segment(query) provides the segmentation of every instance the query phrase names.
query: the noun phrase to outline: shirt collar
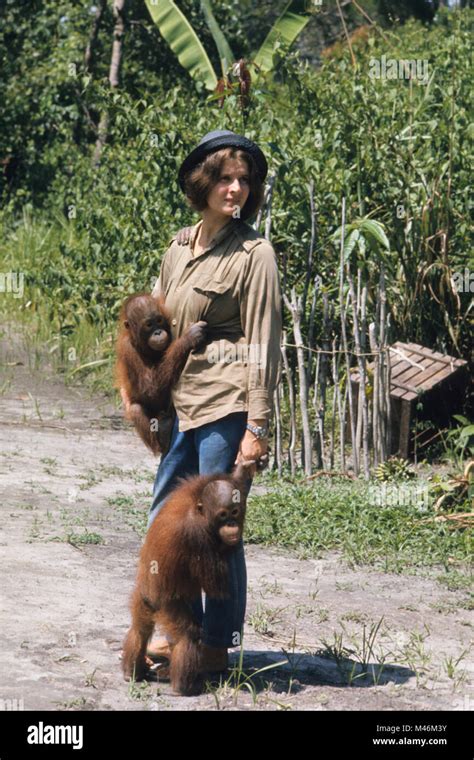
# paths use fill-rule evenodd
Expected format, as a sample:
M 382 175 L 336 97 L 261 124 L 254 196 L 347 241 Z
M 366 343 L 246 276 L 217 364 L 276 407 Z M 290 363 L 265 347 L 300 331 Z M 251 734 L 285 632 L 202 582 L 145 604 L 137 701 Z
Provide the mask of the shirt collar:
M 209 244 L 196 258 L 197 258 L 212 249 L 224 240 L 227 236 L 233 232 L 236 227 L 236 223 L 239 220 L 231 217 L 227 223 L 219 230 Z M 201 219 L 193 228 L 191 234 L 189 244 L 191 252 L 199 230 L 202 226 L 203 220 Z

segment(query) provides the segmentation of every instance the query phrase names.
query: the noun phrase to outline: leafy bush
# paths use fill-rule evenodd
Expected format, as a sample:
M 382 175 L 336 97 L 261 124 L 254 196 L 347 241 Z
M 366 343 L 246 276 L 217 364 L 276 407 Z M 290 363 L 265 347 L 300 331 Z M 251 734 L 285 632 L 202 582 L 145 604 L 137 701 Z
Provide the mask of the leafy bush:
M 311 220 L 309 182 L 314 182 L 316 237 L 311 279 L 318 273 L 329 296 L 337 291 L 338 254 L 332 237 L 340 224 L 342 195 L 347 196 L 348 224 L 372 217 L 383 223 L 390 249 L 366 252 L 359 246 L 352 252 L 354 267 L 369 262 L 370 290 L 375 294 L 381 260 L 386 264 L 388 304 L 392 315 L 392 340 L 409 338 L 434 348 L 468 356 L 468 292 L 456 293 L 452 286 L 452 273 L 464 268 L 469 247 L 468 210 L 469 160 L 468 98 L 473 89 L 472 68 L 465 65 L 470 53 L 469 11 L 440 13 L 430 30 L 412 20 L 396 31 L 372 32 L 357 47 L 355 68 L 348 53 L 327 60 L 317 72 L 301 64 L 297 55 L 276 45 L 275 81 L 254 82 L 252 107 L 246 135 L 260 143 L 277 178 L 273 202 L 271 239 L 279 254 L 284 287 L 302 287 L 310 242 Z M 177 186 L 177 170 L 184 157 L 206 131 L 218 128 L 244 129 L 238 105 L 229 98 L 221 111 L 197 92 L 175 65 L 176 89 L 166 89 L 171 73 L 150 73 L 150 87 L 131 85 L 128 72 L 124 76 L 127 87 L 114 93 L 95 76 L 77 76 L 72 83 L 64 64 L 82 53 L 90 24 L 70 10 L 70 29 L 78 22 L 76 35 L 58 33 L 57 45 L 49 50 L 39 44 L 41 33 L 47 40 L 56 5 L 46 3 L 46 14 L 34 37 L 40 51 L 41 67 L 22 68 L 25 80 L 18 94 L 10 99 L 16 78 L 6 81 L 7 125 L 19 122 L 31 137 L 21 186 L 4 196 L 6 204 L 1 217 L 2 255 L 7 267 L 25 272 L 26 288 L 23 299 L 8 300 L 8 307 L 39 311 L 54 331 L 73 341 L 78 324 L 84 319 L 97 328 L 99 338 L 108 336 L 124 294 L 151 286 L 171 236 L 181 226 L 197 222 Z M 371 60 L 386 58 L 417 58 L 428 61 L 429 82 L 371 78 Z M 86 111 L 96 116 L 107 109 L 111 128 L 98 171 L 91 167 L 95 135 L 87 129 Z M 32 123 L 27 126 L 27 99 L 34 92 Z M 49 72 L 55 76 L 42 93 L 39 84 Z M 15 137 L 9 137 L 3 151 L 16 151 Z M 20 58 L 32 54 L 24 38 Z M 137 58 L 130 52 L 130 66 L 137 71 Z

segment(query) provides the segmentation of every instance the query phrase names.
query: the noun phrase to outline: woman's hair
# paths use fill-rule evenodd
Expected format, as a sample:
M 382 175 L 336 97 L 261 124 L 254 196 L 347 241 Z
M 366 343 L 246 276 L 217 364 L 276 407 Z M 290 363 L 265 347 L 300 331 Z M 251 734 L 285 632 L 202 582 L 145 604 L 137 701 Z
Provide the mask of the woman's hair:
M 209 155 L 191 171 L 186 174 L 184 180 L 185 192 L 190 206 L 197 211 L 203 211 L 207 206 L 207 196 L 220 179 L 221 170 L 225 161 L 230 158 L 243 160 L 247 163 L 249 174 L 249 195 L 245 204 L 240 213 L 240 218 L 244 220 L 250 218 L 257 212 L 263 201 L 263 185 L 259 175 L 256 162 L 250 154 L 234 147 L 227 147 L 214 152 Z

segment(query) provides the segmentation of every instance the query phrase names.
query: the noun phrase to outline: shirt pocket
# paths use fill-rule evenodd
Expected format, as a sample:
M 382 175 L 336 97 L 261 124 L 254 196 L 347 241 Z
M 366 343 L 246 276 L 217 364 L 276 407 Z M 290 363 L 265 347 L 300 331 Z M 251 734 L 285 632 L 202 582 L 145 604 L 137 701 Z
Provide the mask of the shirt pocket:
M 217 276 L 214 275 L 210 276 L 203 276 L 200 280 L 198 284 L 193 285 L 193 290 L 200 294 L 212 299 L 224 294 L 230 289 L 230 284 Z
M 208 321 L 209 326 L 216 326 L 225 324 L 233 315 L 234 311 L 238 308 L 232 297 L 232 291 L 230 283 L 217 275 L 204 275 L 204 273 L 197 283 L 193 285 L 194 298 L 199 318 Z

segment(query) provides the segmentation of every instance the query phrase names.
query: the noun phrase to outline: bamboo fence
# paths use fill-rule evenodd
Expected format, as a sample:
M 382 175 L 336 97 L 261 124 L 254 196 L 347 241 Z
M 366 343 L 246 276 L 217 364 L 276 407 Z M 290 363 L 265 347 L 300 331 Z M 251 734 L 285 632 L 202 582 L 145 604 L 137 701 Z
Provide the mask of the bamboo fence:
M 342 218 L 339 269 L 339 314 L 337 320 L 335 306 L 324 291 L 320 277 L 316 276 L 313 282 L 311 305 L 307 304 L 314 264 L 313 253 L 316 235 L 314 220 L 313 185 L 309 186 L 312 220 L 310 248 L 308 252 L 303 294 L 298 296 L 294 286 L 287 292 L 285 276 L 283 280 L 283 301 L 289 320 L 281 344 L 282 378 L 274 397 L 273 467 L 281 474 L 283 467 L 288 466 L 293 476 L 300 466 L 308 477 L 315 471 L 334 471 L 369 478 L 373 469 L 390 455 L 391 426 L 390 403 L 390 354 L 388 342 L 389 327 L 384 268 L 381 263 L 373 321 L 368 322 L 368 276 L 359 269 L 352 275 L 349 262 L 344 261 L 346 202 L 342 199 Z M 274 180 L 271 176 L 265 195 L 265 237 L 269 239 L 271 228 L 271 211 Z M 315 322 L 318 303 L 322 319 L 319 344 L 314 342 Z M 357 373 L 360 380 L 357 385 L 351 381 L 351 373 Z M 262 209 L 255 225 L 257 230 L 263 218 Z M 303 325 L 307 325 L 305 342 L 303 338 Z

